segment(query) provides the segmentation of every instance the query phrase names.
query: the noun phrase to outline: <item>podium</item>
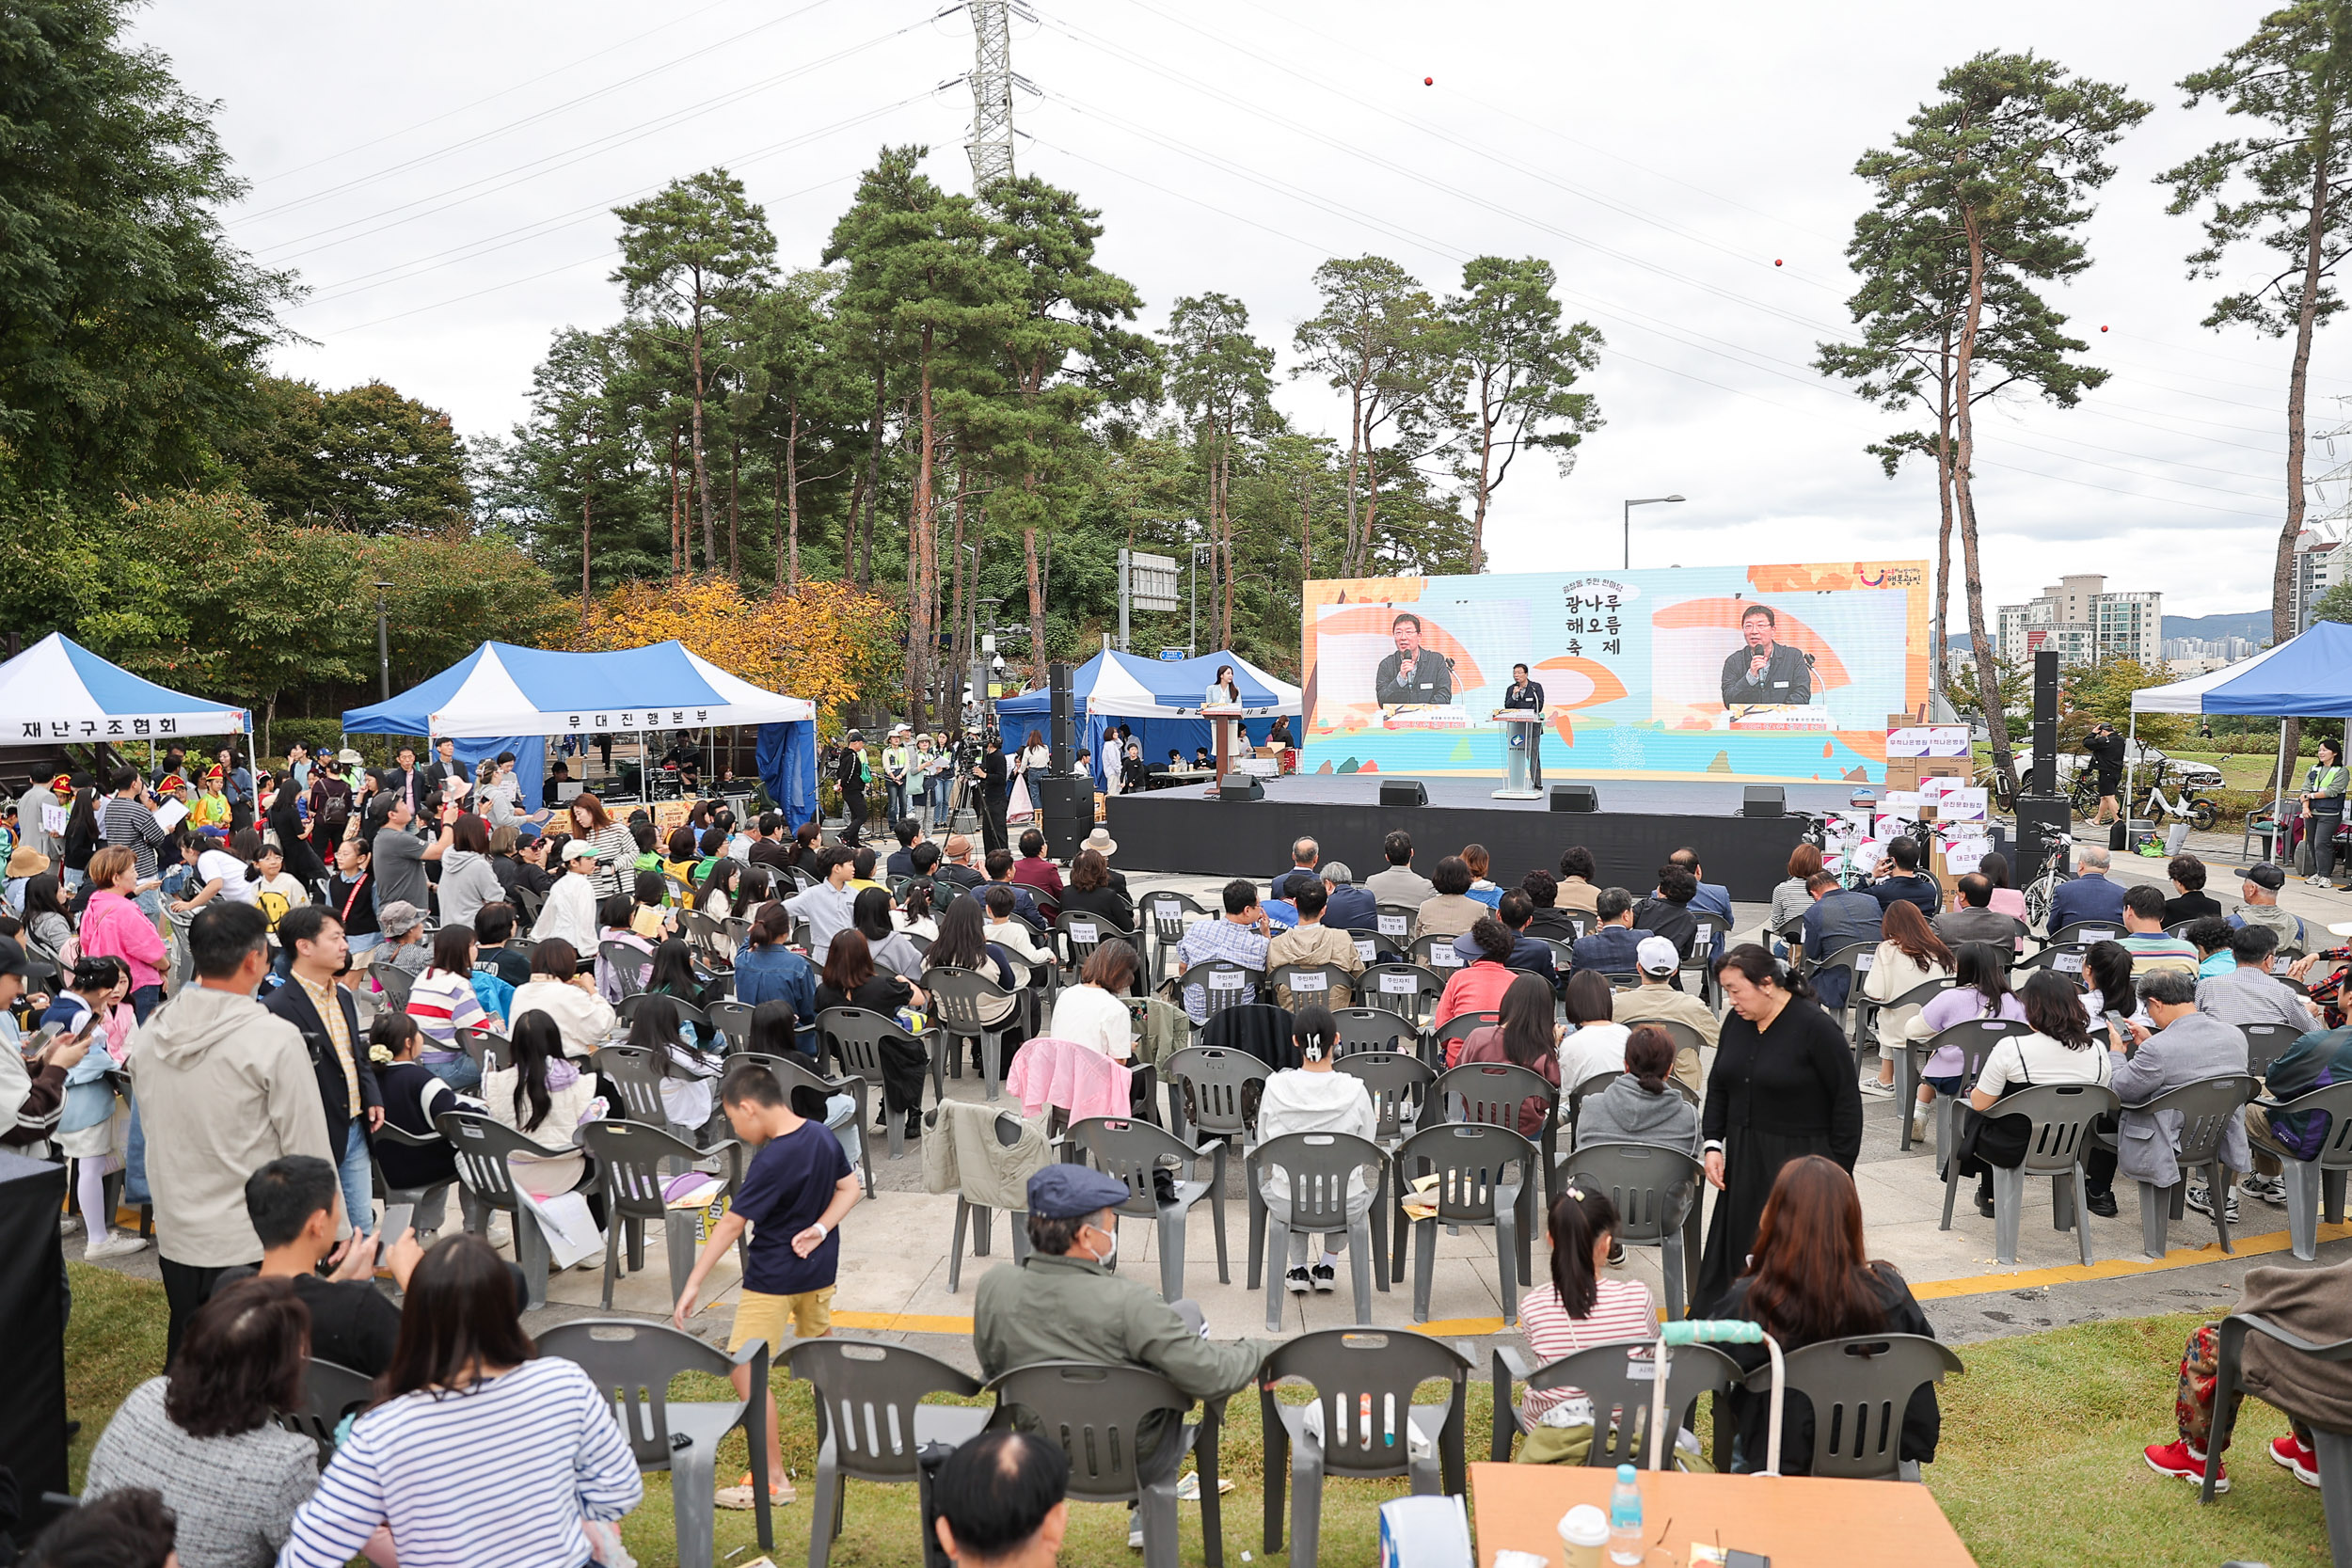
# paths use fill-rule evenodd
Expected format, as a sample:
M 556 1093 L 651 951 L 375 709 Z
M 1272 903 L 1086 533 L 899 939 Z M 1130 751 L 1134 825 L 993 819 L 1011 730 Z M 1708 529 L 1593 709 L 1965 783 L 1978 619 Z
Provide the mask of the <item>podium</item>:
M 1224 779 L 1232 769 L 1231 741 L 1232 725 L 1242 720 L 1245 710 L 1241 705 L 1205 705 L 1199 710 L 1200 716 L 1211 723 L 1213 736 L 1214 776 L 1206 792 L 1213 798 L 1216 796 Z
M 1539 740 L 1544 716 L 1540 710 L 1521 708 L 1498 709 L 1492 716 L 1503 728 L 1506 778 L 1504 787 L 1491 793 L 1494 799 L 1534 800 L 1542 799 L 1542 793 L 1531 784 L 1531 762 Z

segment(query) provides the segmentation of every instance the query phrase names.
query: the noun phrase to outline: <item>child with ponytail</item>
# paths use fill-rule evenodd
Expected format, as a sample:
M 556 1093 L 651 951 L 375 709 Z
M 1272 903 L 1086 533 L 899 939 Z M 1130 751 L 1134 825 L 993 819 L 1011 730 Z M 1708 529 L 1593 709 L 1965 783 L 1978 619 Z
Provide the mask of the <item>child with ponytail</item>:
M 1337 1029 L 1328 1008 L 1312 1004 L 1294 1016 L 1293 1044 L 1301 1065 L 1275 1072 L 1265 1084 L 1258 1113 L 1259 1142 L 1293 1133 L 1339 1132 L 1372 1140 L 1378 1122 L 1367 1090 L 1359 1079 L 1333 1071 Z M 1285 1288 L 1294 1294 L 1335 1290 L 1337 1252 L 1347 1244 L 1344 1230 L 1324 1236 L 1310 1266 L 1311 1235 L 1293 1229 Z M 1288 1223 L 1291 1197 L 1287 1173 L 1278 1167 L 1266 1167 L 1262 1191 L 1270 1212 Z M 1372 1191 L 1359 1169 L 1349 1178 L 1348 1215 L 1351 1222 L 1368 1211 Z
M 1544 1363 L 1611 1341 L 1655 1338 L 1659 1329 L 1650 1291 L 1644 1282 L 1607 1275 L 1605 1269 L 1620 1219 L 1607 1194 L 1565 1188 L 1549 1212 L 1551 1279 L 1521 1298 L 1519 1329 L 1529 1348 Z M 1528 1392 L 1521 1412 L 1529 1429 L 1517 1457 L 1518 1463 L 1582 1464 L 1593 1443 L 1596 1411 L 1581 1388 L 1563 1387 Z

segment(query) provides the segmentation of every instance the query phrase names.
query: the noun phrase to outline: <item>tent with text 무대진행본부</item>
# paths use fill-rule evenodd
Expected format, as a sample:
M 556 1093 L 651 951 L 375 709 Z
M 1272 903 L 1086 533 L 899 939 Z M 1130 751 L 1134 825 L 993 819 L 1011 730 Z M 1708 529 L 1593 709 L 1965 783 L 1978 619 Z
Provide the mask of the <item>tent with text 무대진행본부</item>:
M 771 799 L 794 825 L 817 814 L 815 710 L 808 700 L 770 692 L 726 672 L 673 641 L 633 649 L 607 652 L 560 652 L 487 641 L 460 661 L 388 702 L 344 711 L 345 731 L 451 737 L 465 762 L 514 750 L 527 808 L 540 799 L 541 746 L 523 743 L 546 736 L 758 726 L 761 776 Z
M 2134 740 L 2139 713 L 2315 718 L 2352 718 L 2352 625 L 2321 620 L 2300 634 L 2240 662 L 2176 683 L 2139 689 L 2131 695 Z M 2288 762 L 2282 723 L 2276 769 L 2274 814 L 2282 807 Z M 2134 743 L 2126 757 L 2136 765 L 2138 750 Z M 2126 803 L 2131 800 L 2133 784 L 2126 780 Z
M 1188 760 L 1197 749 L 1211 745 L 1210 723 L 1197 715 L 1218 667 L 1232 664 L 1244 712 L 1243 724 L 1253 744 L 1263 744 L 1275 718 L 1303 714 L 1302 691 L 1233 654 L 1218 651 L 1178 661 L 1155 660 L 1104 649 L 1073 671 L 1072 702 L 1075 745 L 1090 752 L 1096 784 L 1104 785 L 1104 734 L 1124 721 L 1141 744 L 1145 766 L 1161 765 L 1171 749 Z M 995 704 L 1005 750 L 1017 751 L 1030 727 L 1050 732 L 1050 690 L 1038 687 Z
M 250 716 L 246 710 L 178 692 L 124 671 L 58 633 L 53 633 L 0 666 L 0 725 L 10 742 L 63 744 L 107 744 L 118 748 L 135 741 L 163 742 L 184 736 L 250 734 Z

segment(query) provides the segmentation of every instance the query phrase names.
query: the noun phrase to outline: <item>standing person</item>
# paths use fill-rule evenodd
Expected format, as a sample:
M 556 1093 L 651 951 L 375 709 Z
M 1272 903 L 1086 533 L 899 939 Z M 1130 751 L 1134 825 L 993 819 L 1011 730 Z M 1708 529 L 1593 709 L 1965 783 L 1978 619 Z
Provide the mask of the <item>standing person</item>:
M 983 852 L 1008 847 L 1007 799 L 1009 786 L 1007 758 L 998 736 L 993 730 L 985 733 L 970 776 L 977 789 L 976 806 L 980 819 Z
M 571 838 L 587 841 L 595 847 L 594 893 L 597 897 L 630 891 L 638 851 L 635 840 L 627 824 L 612 818 L 598 797 L 586 791 L 574 797 L 565 809 Z
M 1235 676 L 1234 666 L 1221 663 L 1203 697 L 1203 706 L 1239 707 L 1242 701 Z M 1237 759 L 1248 753 L 1249 745 L 1245 726 L 1237 716 L 1224 721 L 1212 721 L 1212 755 L 1217 724 L 1224 723 L 1230 759 Z
M 148 802 L 148 786 L 135 768 L 119 768 L 110 781 L 114 791 L 103 805 L 100 819 L 104 845 L 129 847 L 134 858 L 137 884 L 136 902 L 151 921 L 160 921 L 164 915 L 157 851 L 170 841 L 170 835 L 159 826 Z
M 606 1040 L 616 1023 L 615 1010 L 596 994 L 594 972 L 582 966 L 576 950 L 563 939 L 549 939 L 537 944 L 532 958 L 532 979 L 516 990 L 510 1013 L 510 1035 L 521 1033 L 524 1019 L 533 1013 L 545 1013 L 557 1022 L 564 1048 L 584 1060 Z M 458 1089 L 471 1086 L 428 1061 L 426 1065 Z M 470 1058 L 459 1057 L 459 1062 L 470 1067 Z
M 890 730 L 882 753 L 882 767 L 886 797 L 886 820 L 895 824 L 909 816 L 909 787 L 912 775 L 913 753 L 907 740 L 908 727 L 900 723 Z
M 296 1513 L 280 1568 L 342 1568 L 383 1525 L 404 1563 L 585 1564 L 595 1558 L 582 1520 L 603 1525 L 622 1518 L 643 1498 L 642 1480 L 609 1398 L 578 1364 L 559 1356 L 542 1357 L 519 1322 L 518 1293 L 509 1266 L 479 1237 L 445 1238 L 414 1267 L 405 1294 L 401 1333 L 391 1366 L 378 1382 L 379 1402 L 358 1418 L 312 1496 Z
M 1850 1044 L 1835 1020 L 1815 1003 L 1809 980 L 1784 968 L 1760 946 L 1745 943 L 1729 951 L 1716 970 L 1729 1006 L 1702 1108 L 1706 1180 L 1722 1194 L 1714 1208 L 1692 1299 L 1710 1302 L 1723 1296 L 1753 1250 L 1761 1214 L 1782 1165 L 1807 1154 L 1822 1154 L 1849 1168 L 1859 1154 L 1863 1114 Z
M 1315 1003 L 1299 1009 L 1293 1022 L 1292 1039 L 1299 1066 L 1278 1070 L 1265 1082 L 1258 1113 L 1259 1143 L 1293 1133 L 1343 1133 L 1371 1141 L 1377 1132 L 1377 1117 L 1362 1081 L 1333 1071 L 1336 1050 L 1336 1024 L 1328 1008 Z M 1292 1294 L 1327 1293 L 1335 1290 L 1337 1254 L 1348 1245 L 1345 1228 L 1317 1238 L 1303 1230 L 1290 1231 L 1285 1289 Z M 1288 1173 L 1278 1166 L 1266 1170 L 1261 1179 L 1262 1196 L 1272 1216 L 1287 1225 L 1293 1211 Z M 1350 1226 L 1368 1211 L 1373 1192 L 1359 1168 L 1349 1173 L 1345 1204 Z
M 846 735 L 844 747 L 836 765 L 835 782 L 843 801 L 844 822 L 841 843 L 855 848 L 861 842 L 861 832 L 868 813 L 867 793 L 872 774 L 866 754 L 866 742 L 861 732 L 852 729 Z
M 2093 820 L 2096 825 L 2105 825 L 2114 821 L 2118 814 L 2117 795 L 2120 788 L 2125 763 L 2126 740 L 2110 723 L 2101 721 L 2092 725 L 2083 743 L 2089 765 L 2092 770 L 2099 800 Z
M 837 1228 L 863 1194 L 839 1140 L 822 1124 L 797 1116 L 772 1072 L 748 1062 L 730 1070 L 721 1085 L 721 1101 L 734 1135 L 755 1150 L 728 1212 L 713 1228 L 674 1306 L 673 1325 L 688 1332 L 701 1291 L 715 1262 L 732 1250 L 749 1224 L 752 1235 L 727 1346 L 730 1356 L 758 1338 L 768 1341 L 771 1357 L 781 1353 L 787 1338 L 829 1337 L 840 1247 Z M 772 1504 L 791 1503 L 797 1495 L 785 1468 L 773 1396 L 765 1387 L 759 1391 L 770 1474 L 718 1491 L 720 1506 L 747 1509 L 754 1503 L 752 1486 L 764 1480 Z M 739 1365 L 733 1375 L 739 1394 L 751 1398 L 750 1368 Z
M 128 1117 L 118 1117 L 117 1093 L 109 1077 L 126 1058 L 135 1017 L 122 1003 L 130 972 L 119 958 L 84 955 L 67 976 L 71 984 L 54 998 L 40 1022 L 58 1026 L 66 1042 L 82 1040 L 87 1048 L 77 1062 L 64 1063 L 69 1052 L 52 1052 L 51 1062 L 66 1064 L 63 1096 L 51 1153 L 74 1164 L 74 1196 L 83 1216 L 87 1261 L 142 1252 L 147 1242 L 135 1234 L 117 1235 L 113 1229 L 114 1206 L 106 1200 L 106 1176 L 123 1167 Z
M 505 892 L 488 857 L 490 833 L 482 816 L 462 811 L 449 824 L 450 847 L 443 858 L 439 892 L 439 911 L 442 927 L 470 926 L 481 904 L 502 900 Z
M 166 945 L 151 921 L 134 901 L 137 880 L 134 849 L 124 846 L 108 846 L 92 856 L 88 878 L 93 890 L 81 918 L 80 940 L 84 957 L 110 956 L 125 963 L 130 976 L 129 1002 L 142 1022 L 163 1003 L 162 970 L 166 960 Z
M 2312 847 L 2312 873 L 2304 879 L 2308 885 L 2334 887 L 2337 832 L 2344 819 L 2348 777 L 2341 743 L 2325 737 L 2318 742 L 2317 760 L 2309 772 L 2300 800 L 2306 836 Z
M 181 1334 L 224 1268 L 259 1262 L 262 1250 L 244 1208 L 243 1182 L 256 1168 L 284 1155 L 306 1154 L 333 1162 L 342 1151 L 330 1144 L 314 1070 L 300 1031 L 256 1002 L 253 996 L 268 968 L 265 921 L 250 905 L 222 904 L 200 911 L 186 933 L 196 978 L 142 1023 L 133 1037 L 128 1069 L 140 1103 L 161 1273 L 169 1308 L 168 1347 L 176 1352 Z
M 928 797 L 930 830 L 934 834 L 946 832 L 951 822 L 950 796 L 955 772 L 953 752 L 944 736 L 927 737 L 924 749 L 918 749 L 918 766 L 923 777 Z
M 239 761 L 233 747 L 224 747 L 217 752 L 217 763 L 223 775 L 224 790 L 230 811 L 229 829 L 232 833 L 253 826 L 256 813 L 256 783 L 253 773 Z
M 453 842 L 451 827 L 458 809 L 453 805 L 443 807 L 440 835 L 428 845 L 411 830 L 417 816 L 403 792 L 388 791 L 369 807 L 367 835 L 372 848 L 373 894 L 379 917 L 392 902 L 406 903 L 421 911 L 430 909 L 430 882 L 423 863 L 442 859 Z
M 534 942 L 556 938 L 568 942 L 577 953 L 593 953 L 596 951 L 596 894 L 598 879 L 596 847 L 591 841 L 576 838 L 566 841 L 564 856 L 565 875 L 553 885 L 532 929 Z
M 365 839 L 355 836 L 337 845 L 334 867 L 327 879 L 325 905 L 335 914 L 345 932 L 347 945 L 354 956 L 370 952 L 383 941 L 375 902 L 371 849 Z
M 1512 667 L 1513 681 L 1505 689 L 1502 706 L 1507 710 L 1527 710 L 1539 716 L 1545 711 L 1546 698 L 1543 685 L 1532 681 L 1527 664 L 1518 662 Z M 1518 723 L 1510 724 L 1509 747 L 1526 750 L 1530 788 L 1542 788 L 1540 752 L 1541 722 L 1531 724 Z
M 310 906 L 290 911 L 279 924 L 280 947 L 291 956 L 292 983 L 274 990 L 264 1009 L 299 1031 L 313 1067 L 329 1147 L 340 1177 L 347 1214 L 354 1233 L 373 1234 L 372 1135 L 384 1120 L 383 1102 L 351 993 L 336 981 L 348 964 L 348 950 L 340 924 L 324 908 Z
M 309 785 L 310 844 L 322 861 L 332 864 L 337 847 L 342 843 L 356 800 L 350 781 L 324 761 L 313 768 Z M 358 752 L 345 747 L 333 760 L 342 768 L 358 768 L 362 760 Z

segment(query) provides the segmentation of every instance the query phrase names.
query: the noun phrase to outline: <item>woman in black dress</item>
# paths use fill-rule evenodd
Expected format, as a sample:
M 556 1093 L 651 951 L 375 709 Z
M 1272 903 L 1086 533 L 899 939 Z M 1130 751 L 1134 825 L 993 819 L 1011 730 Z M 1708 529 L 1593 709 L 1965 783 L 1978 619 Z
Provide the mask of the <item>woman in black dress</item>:
M 1731 1012 L 1724 1020 L 1702 1110 L 1707 1180 L 1719 1191 L 1693 1296 L 1703 1307 L 1718 1302 L 1745 1267 L 1764 1208 L 1782 1165 L 1804 1155 L 1824 1155 L 1850 1172 L 1860 1150 L 1862 1109 L 1851 1047 L 1836 1022 L 1815 1004 L 1811 985 L 1754 943 L 1728 951 L 1716 970 Z

